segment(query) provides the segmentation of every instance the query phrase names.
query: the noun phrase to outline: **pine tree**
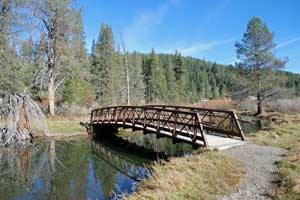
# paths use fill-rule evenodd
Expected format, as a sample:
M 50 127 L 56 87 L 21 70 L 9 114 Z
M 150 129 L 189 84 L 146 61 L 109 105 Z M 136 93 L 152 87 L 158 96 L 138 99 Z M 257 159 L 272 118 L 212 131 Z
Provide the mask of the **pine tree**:
M 123 86 L 122 81 L 124 81 L 124 75 L 122 72 L 120 55 L 116 53 L 113 34 L 112 29 L 109 25 L 102 23 L 101 28 L 95 50 L 95 62 L 91 69 L 94 79 L 93 83 L 94 83 L 96 95 L 96 99 L 103 105 L 115 105 L 124 101 L 124 96 L 121 91 L 125 89 L 121 87 Z M 123 96 L 123 100 L 121 97 Z
M 205 79 L 202 73 L 199 75 L 199 79 L 198 92 L 199 94 L 198 95 L 201 100 L 203 100 L 205 97 Z
M 179 101 L 183 101 L 186 97 L 185 91 L 186 87 L 186 71 L 181 54 L 177 51 L 175 51 L 174 60 L 173 59 L 174 65 L 175 77 L 175 81 L 177 86 L 176 90 L 178 91 Z
M 19 26 L 22 20 L 19 17 L 19 11 L 18 9 L 21 3 L 22 2 L 16 1 L 8 0 L 0 1 L 0 73 L 0 89 L 13 93 L 19 92 L 24 90 L 24 86 L 22 81 L 23 77 L 21 70 L 21 63 L 18 57 L 16 39 L 15 41 L 14 35 L 12 30 Z
M 219 90 L 216 84 L 215 78 L 212 78 L 212 82 L 211 87 L 212 98 L 215 99 L 219 98 L 220 94 L 219 96 Z
M 175 75 L 173 63 L 171 58 L 169 57 L 168 56 L 167 61 L 165 68 L 165 71 L 166 81 L 168 93 L 167 97 L 168 101 L 174 103 L 176 101 L 177 97 L 177 93 L 175 89 Z
M 173 62 L 174 62 L 175 79 L 177 81 L 179 81 L 183 76 L 185 72 L 184 65 L 183 67 L 183 62 L 181 54 L 176 50 L 175 53 Z
M 220 97 L 223 98 L 225 97 L 227 91 L 226 86 L 227 85 L 223 83 L 220 91 Z
M 129 71 L 130 81 L 131 101 L 133 104 L 137 104 L 143 101 L 144 99 L 145 91 L 145 87 L 143 79 L 142 63 L 142 59 L 141 55 L 135 52 L 131 54 L 130 53 L 128 60 Z
M 152 51 L 149 59 L 148 59 L 146 64 L 144 68 L 145 80 L 146 88 L 145 92 L 145 96 L 146 102 L 157 102 L 164 101 L 166 98 L 167 89 L 166 78 L 162 70 L 162 68 L 159 64 L 159 61 L 157 56 L 153 48 Z
M 20 53 L 20 59 L 22 63 L 22 66 L 20 67 L 21 73 L 23 75 L 22 79 L 23 87 L 27 90 L 31 88 L 33 79 L 34 63 L 34 50 L 35 52 L 33 41 L 31 35 L 28 40 L 24 41 L 21 46 Z
M 275 45 L 273 41 L 274 37 L 274 33 L 270 32 L 267 26 L 261 19 L 257 17 L 253 17 L 248 23 L 246 32 L 244 33 L 242 41 L 240 43 L 236 43 L 236 48 L 237 56 L 242 62 L 242 67 L 247 71 L 248 77 L 243 81 L 243 85 L 239 87 L 241 91 L 248 95 L 255 95 L 257 98 L 257 110 L 256 115 L 262 114 L 263 110 L 263 106 L 262 104 L 265 99 L 277 93 L 276 88 L 276 84 L 278 86 L 279 80 L 274 79 L 274 72 L 284 66 L 286 61 L 282 61 L 275 57 L 274 53 Z
M 205 91 L 205 97 L 209 99 L 212 97 L 211 88 L 209 83 L 208 74 L 206 73 L 205 72 L 203 76 L 203 80 Z

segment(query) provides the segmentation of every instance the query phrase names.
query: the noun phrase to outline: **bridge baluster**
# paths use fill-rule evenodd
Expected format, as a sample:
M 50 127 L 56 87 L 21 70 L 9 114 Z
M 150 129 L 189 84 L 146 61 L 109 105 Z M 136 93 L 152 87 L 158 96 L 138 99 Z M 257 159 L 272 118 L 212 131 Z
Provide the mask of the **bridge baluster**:
M 233 111 L 224 111 L 218 110 L 197 108 L 169 106 L 117 106 L 115 107 L 111 107 L 94 110 L 92 110 L 90 120 L 91 124 L 99 125 L 106 123 L 110 124 L 114 121 L 114 126 L 127 127 L 129 126 L 133 128 L 140 128 L 146 131 L 161 133 L 168 137 L 179 138 L 186 141 L 197 143 L 202 140 L 205 146 L 207 143 L 205 137 L 204 130 L 210 134 L 216 132 L 233 137 L 234 136 L 239 137 L 244 141 L 244 136 L 237 117 Z M 200 138 L 199 131 L 201 135 Z
M 157 111 L 157 132 L 160 133 L 160 113 L 161 115 L 160 111 Z
M 174 113 L 174 117 L 173 130 L 173 137 L 177 136 L 176 135 L 177 122 L 178 114 L 177 112 Z

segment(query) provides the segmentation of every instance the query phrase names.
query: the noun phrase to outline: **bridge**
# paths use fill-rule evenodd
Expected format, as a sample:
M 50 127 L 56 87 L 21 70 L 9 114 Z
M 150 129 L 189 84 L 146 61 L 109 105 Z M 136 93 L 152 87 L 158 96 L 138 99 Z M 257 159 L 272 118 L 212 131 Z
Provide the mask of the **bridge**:
M 90 121 L 90 125 L 95 129 L 102 130 L 102 132 L 116 132 L 120 127 L 125 128 L 132 128 L 133 131 L 142 129 L 145 134 L 150 133 L 155 133 L 159 137 L 168 137 L 172 138 L 174 142 L 185 142 L 201 146 L 220 149 L 227 148 L 232 146 L 244 144 L 245 138 L 236 114 L 232 111 L 182 106 L 156 105 L 147 105 L 143 106 L 120 106 L 108 107 L 92 110 Z

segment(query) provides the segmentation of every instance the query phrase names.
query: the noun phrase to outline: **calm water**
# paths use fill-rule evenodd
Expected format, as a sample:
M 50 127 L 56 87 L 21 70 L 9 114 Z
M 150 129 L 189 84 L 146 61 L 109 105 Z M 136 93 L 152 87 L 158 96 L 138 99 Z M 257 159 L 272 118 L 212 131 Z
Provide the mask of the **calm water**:
M 270 124 L 270 120 L 264 119 L 265 120 L 259 119 L 253 116 L 241 115 L 240 114 L 239 119 L 244 120 L 240 122 L 242 129 L 246 135 L 247 134 L 254 133 L 260 130 L 265 127 L 266 127 Z
M 0 193 L 0 199 L 112 199 L 124 192 L 128 193 L 132 193 L 135 188 L 135 183 L 140 180 L 150 175 L 150 171 L 143 165 L 150 163 L 151 159 L 140 158 L 134 155 L 129 155 L 123 152 L 119 152 L 101 144 L 86 139 L 63 141 L 56 140 L 36 142 L 33 146 L 17 150 L 17 148 L 0 149 L 0 182 L 1 186 Z
M 173 144 L 172 140 L 167 138 L 162 138 L 158 139 L 155 134 L 144 135 L 127 133 L 123 137 L 126 139 L 115 138 L 109 141 L 105 140 L 97 141 L 86 138 L 80 138 L 68 140 L 43 140 L 16 147 L 0 148 L 0 199 L 16 199 L 20 200 L 39 199 L 86 199 L 90 200 L 99 199 L 115 199 L 124 193 L 132 194 L 141 180 L 151 176 L 151 164 L 159 157 L 178 156 L 190 154 L 193 150 L 192 146 L 187 144 L 181 143 Z M 251 121 L 252 124 L 242 122 L 242 126 L 245 133 L 254 132 L 261 128 L 259 122 L 252 118 L 241 118 L 242 120 Z
M 37 141 L 32 145 L 10 148 L 0 148 L 0 199 L 64 199 L 114 199 L 124 193 L 131 194 L 136 188 L 139 181 L 151 175 L 151 163 L 156 160 L 158 155 L 152 151 L 138 146 L 130 144 L 124 140 L 111 142 L 99 142 L 84 138 L 69 140 L 63 140 Z M 159 151 L 165 151 L 170 153 L 183 152 L 188 152 L 191 147 L 184 144 L 179 144 L 173 145 L 171 140 L 164 138 L 158 140 L 154 137 L 148 135 L 144 137 L 140 136 L 134 138 L 130 138 L 131 141 L 145 146 L 149 149 L 153 148 Z

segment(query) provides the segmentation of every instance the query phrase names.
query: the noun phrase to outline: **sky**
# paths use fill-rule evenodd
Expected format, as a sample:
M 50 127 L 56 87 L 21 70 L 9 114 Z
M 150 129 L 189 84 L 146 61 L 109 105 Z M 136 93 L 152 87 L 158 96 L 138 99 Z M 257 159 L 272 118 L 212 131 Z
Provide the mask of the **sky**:
M 112 28 L 114 33 L 116 43 L 119 43 L 122 38 L 126 45 L 127 50 L 131 52 L 134 50 L 147 53 L 153 48 L 159 53 L 174 53 L 176 49 L 186 56 L 190 56 L 216 62 L 222 64 L 234 64 L 237 60 L 234 45 L 236 41 L 241 41 L 244 32 L 245 32 L 248 21 L 254 16 L 260 17 L 268 26 L 271 31 L 275 33 L 274 41 L 278 45 L 274 54 L 280 58 L 288 57 L 289 61 L 285 66 L 285 70 L 300 73 L 300 0 L 78 0 L 77 4 L 83 8 L 83 13 L 84 27 L 86 38 L 86 49 L 90 51 L 93 39 L 97 40 L 100 28 L 102 22 L 109 24 Z

